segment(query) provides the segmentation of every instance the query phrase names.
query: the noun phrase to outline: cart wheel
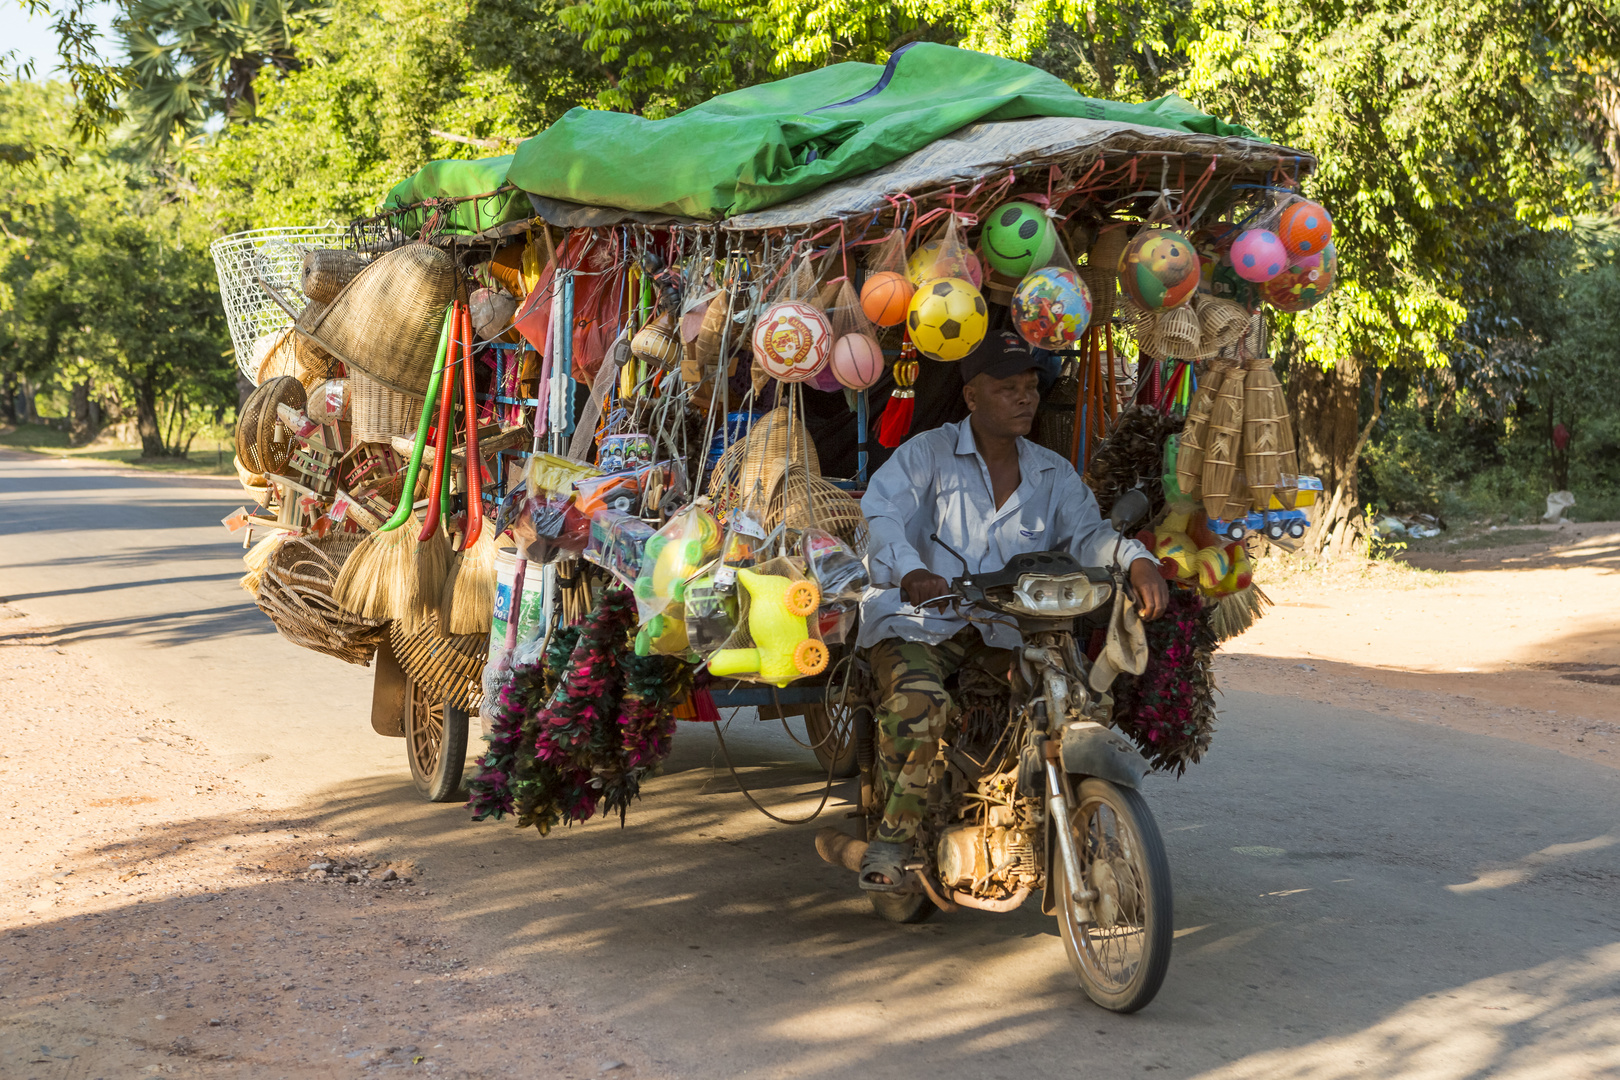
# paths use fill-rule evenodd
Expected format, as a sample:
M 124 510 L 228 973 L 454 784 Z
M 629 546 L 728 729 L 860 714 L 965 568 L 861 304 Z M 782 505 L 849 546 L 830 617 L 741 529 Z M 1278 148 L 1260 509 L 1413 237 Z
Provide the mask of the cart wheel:
M 425 799 L 431 802 L 453 801 L 459 795 L 467 746 L 469 719 L 466 712 L 450 704 L 448 700 L 430 699 L 423 688 L 413 679 L 407 679 L 404 725 L 407 754 L 413 780 Z
M 834 703 L 831 713 L 825 705 L 805 705 L 804 720 L 808 742 L 823 770 L 830 771 L 834 780 L 848 779 L 859 773 L 854 737 L 853 712 Z
M 1293 538 L 1297 539 L 1302 538 L 1305 534 L 1306 529 L 1304 523 L 1296 520 L 1289 523 L 1288 530 L 1288 535 Z

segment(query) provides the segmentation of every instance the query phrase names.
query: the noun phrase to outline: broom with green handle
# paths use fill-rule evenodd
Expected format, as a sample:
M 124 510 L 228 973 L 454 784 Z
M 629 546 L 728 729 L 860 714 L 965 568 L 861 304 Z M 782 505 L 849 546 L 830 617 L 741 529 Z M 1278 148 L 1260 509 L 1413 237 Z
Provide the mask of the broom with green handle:
M 425 523 L 420 533 L 416 558 L 417 580 L 415 593 L 419 608 L 413 615 L 425 614 L 426 607 L 437 603 L 450 569 L 449 459 L 454 436 L 453 421 L 453 404 L 456 368 L 456 338 L 460 331 L 459 304 L 452 303 L 452 335 L 441 381 L 442 388 L 438 411 L 437 438 L 429 487 L 430 497 Z
M 394 514 L 353 550 L 339 574 L 333 590 L 334 600 L 347 611 L 369 619 L 395 619 L 408 617 L 416 599 L 417 576 L 414 557 L 419 540 L 419 528 L 415 527 L 414 494 L 433 409 L 439 390 L 450 339 L 451 311 L 447 309 L 427 394 L 423 406 L 410 461 Z
M 457 635 L 487 632 L 493 613 L 496 589 L 496 532 L 483 519 L 482 494 L 482 461 L 478 446 L 475 385 L 470 346 L 471 337 L 470 314 L 464 309 L 462 315 L 467 328 L 462 377 L 467 436 L 465 452 L 467 505 L 465 539 L 441 591 L 439 606 L 440 627 L 444 633 Z

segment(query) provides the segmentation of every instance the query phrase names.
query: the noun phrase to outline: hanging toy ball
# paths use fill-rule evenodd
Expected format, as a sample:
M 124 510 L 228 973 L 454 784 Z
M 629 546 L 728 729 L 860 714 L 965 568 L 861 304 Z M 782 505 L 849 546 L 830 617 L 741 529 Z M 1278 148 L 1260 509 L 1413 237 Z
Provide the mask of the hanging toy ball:
M 1250 282 L 1261 283 L 1268 281 L 1282 272 L 1287 263 L 1287 253 L 1280 239 L 1272 231 L 1261 229 L 1247 229 L 1234 240 L 1230 253 L 1230 261 L 1238 276 Z
M 1093 303 L 1089 289 L 1073 270 L 1056 266 L 1047 266 L 1031 273 L 1021 281 L 1013 297 L 1012 314 L 1017 331 L 1031 346 L 1048 350 L 1069 349 L 1084 333 L 1092 316 Z
M 914 290 L 912 283 L 902 274 L 892 271 L 883 271 L 868 277 L 861 290 L 860 299 L 862 311 L 870 321 L 881 327 L 893 327 L 904 321 Z
M 921 287 L 925 282 L 960 275 L 937 272 L 935 264 L 939 257 L 942 240 L 935 240 L 918 247 L 907 261 L 907 276 L 914 286 Z M 975 289 L 981 287 L 983 279 L 983 269 L 977 257 L 964 248 L 959 248 L 967 273 L 967 279 Z
M 1320 253 L 1300 259 L 1293 259 L 1283 272 L 1263 285 L 1260 290 L 1265 300 L 1284 312 L 1300 312 L 1308 309 L 1326 297 L 1336 282 L 1337 258 L 1335 245 L 1330 241 Z
M 1121 288 L 1138 307 L 1148 311 L 1166 310 L 1187 302 L 1198 288 L 1200 277 L 1197 253 L 1188 238 L 1178 231 L 1148 228 L 1139 232 L 1122 251 L 1118 272 Z
M 824 366 L 804 382 L 808 386 L 827 393 L 841 393 L 843 388 L 834 375 L 829 361 L 829 365 Z
M 881 348 L 876 339 L 865 333 L 851 333 L 839 338 L 834 346 L 829 365 L 829 369 L 840 385 L 855 390 L 862 390 L 871 387 L 881 378 L 884 370 L 884 360 Z
M 985 257 L 993 269 L 1015 278 L 1021 278 L 1033 267 L 1043 265 L 1050 258 L 1054 248 L 1057 231 L 1040 207 L 1024 201 L 1011 201 L 997 208 L 987 217 L 981 236 L 981 244 Z
M 1295 258 L 1320 254 L 1332 238 L 1332 221 L 1326 210 L 1317 203 L 1301 199 L 1284 208 L 1279 220 L 1277 234 L 1289 255 Z
M 931 281 L 917 290 L 909 307 L 907 322 L 912 342 L 922 354 L 938 361 L 958 361 L 977 347 L 987 333 L 988 311 L 985 301 L 973 283 L 959 278 L 945 278 Z
M 760 317 L 753 336 L 753 350 L 767 374 L 782 381 L 804 381 L 822 369 L 828 361 L 832 345 L 832 331 L 823 313 L 803 302 L 788 301 L 774 304 Z

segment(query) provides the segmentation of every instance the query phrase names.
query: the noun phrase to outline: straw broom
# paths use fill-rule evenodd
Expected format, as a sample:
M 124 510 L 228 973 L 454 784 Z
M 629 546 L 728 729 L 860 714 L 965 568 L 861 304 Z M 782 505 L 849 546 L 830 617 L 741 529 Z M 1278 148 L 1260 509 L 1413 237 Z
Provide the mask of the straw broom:
M 452 303 L 453 333 L 445 366 L 448 376 L 441 376 L 442 386 L 438 410 L 437 435 L 433 468 L 429 485 L 429 503 L 424 526 L 420 534 L 416 560 L 417 582 L 415 594 L 421 609 L 436 604 L 450 570 L 451 552 L 449 535 L 449 462 L 453 431 L 454 371 L 456 342 L 454 335 L 461 332 L 459 303 Z M 416 613 L 426 615 L 425 609 Z
M 495 530 L 483 522 L 482 485 L 482 460 L 479 452 L 475 395 L 475 375 L 472 364 L 470 315 L 463 310 L 465 332 L 463 340 L 463 400 L 466 413 L 466 444 L 465 448 L 467 509 L 465 542 L 439 592 L 439 621 L 442 632 L 453 635 L 487 632 L 491 623 L 496 593 Z
M 358 544 L 345 563 L 333 587 L 333 599 L 344 609 L 367 619 L 391 619 L 408 617 L 415 601 L 417 578 L 415 559 L 420 530 L 415 517 L 413 501 L 432 410 L 432 401 L 437 397 L 448 346 L 451 321 L 448 308 L 440 336 L 439 346 L 399 504 L 392 517 Z
M 1244 438 L 1245 444 L 1245 471 L 1256 508 L 1267 509 L 1274 494 L 1284 509 L 1292 509 L 1297 491 L 1297 478 L 1287 473 L 1284 463 L 1293 447 L 1285 395 L 1268 358 L 1253 358 L 1246 362 Z

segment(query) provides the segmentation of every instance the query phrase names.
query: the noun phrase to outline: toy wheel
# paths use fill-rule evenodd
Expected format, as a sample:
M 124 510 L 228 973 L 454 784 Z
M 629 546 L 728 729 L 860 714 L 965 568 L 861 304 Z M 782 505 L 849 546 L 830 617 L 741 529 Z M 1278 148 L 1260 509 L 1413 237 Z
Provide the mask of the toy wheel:
M 1232 541 L 1239 541 L 1244 538 L 1246 531 L 1245 527 L 1240 523 L 1235 522 L 1230 525 L 1226 531 L 1227 538 Z
M 1289 536 L 1295 539 L 1303 538 L 1306 530 L 1304 523 L 1296 520 L 1289 523 L 1287 530 Z
M 812 581 L 797 581 L 790 584 L 783 597 L 783 604 L 789 615 L 805 617 L 813 613 L 819 605 L 820 599 L 819 589 Z
M 635 500 L 631 496 L 625 495 L 621 495 L 611 499 L 607 503 L 608 508 L 614 510 L 624 513 L 630 513 L 633 509 Z
M 809 676 L 821 673 L 826 668 L 829 657 L 828 649 L 824 643 L 814 638 L 806 638 L 795 647 L 793 657 L 795 668 L 803 675 Z
M 1276 522 L 1266 524 L 1265 532 L 1267 537 L 1272 540 L 1281 540 L 1285 534 L 1286 529 L 1283 523 Z

